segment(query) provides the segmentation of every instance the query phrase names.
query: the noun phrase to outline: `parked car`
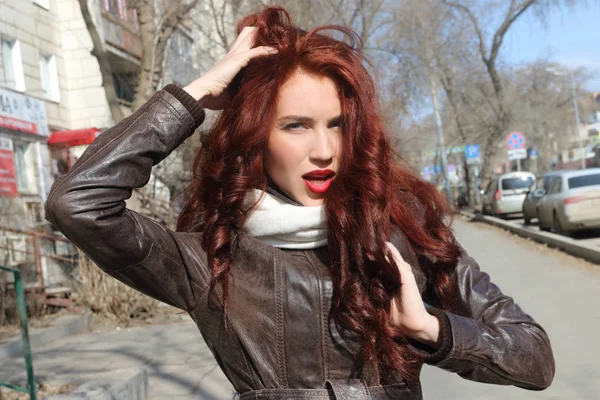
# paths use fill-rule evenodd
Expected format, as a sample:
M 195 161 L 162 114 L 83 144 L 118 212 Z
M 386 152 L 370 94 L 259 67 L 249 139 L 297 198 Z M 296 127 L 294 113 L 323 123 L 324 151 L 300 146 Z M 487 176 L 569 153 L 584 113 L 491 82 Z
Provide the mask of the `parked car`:
M 501 217 L 505 217 L 511 214 L 521 214 L 523 209 L 523 204 L 526 194 L 534 184 L 536 178 L 534 174 L 530 172 L 512 172 L 503 174 L 493 179 L 490 182 L 482 195 L 482 213 Z
M 523 212 L 524 222 L 527 226 L 530 224 L 532 219 L 537 218 L 537 205 L 539 201 L 548 191 L 550 180 L 552 177 L 564 173 L 564 171 L 554 171 L 545 174 L 542 178 L 538 178 L 536 183 L 527 194 L 523 204 Z
M 559 175 L 551 177 L 547 194 L 538 202 L 537 211 L 540 229 L 547 231 L 552 229 L 557 233 L 567 235 L 580 230 L 600 228 L 600 167 L 575 171 L 564 171 Z

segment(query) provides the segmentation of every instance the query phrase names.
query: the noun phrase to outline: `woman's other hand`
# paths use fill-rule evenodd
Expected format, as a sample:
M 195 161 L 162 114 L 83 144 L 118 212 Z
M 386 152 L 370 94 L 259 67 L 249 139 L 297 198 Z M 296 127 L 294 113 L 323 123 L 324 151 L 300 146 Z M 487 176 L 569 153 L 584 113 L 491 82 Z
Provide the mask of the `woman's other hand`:
M 227 87 L 238 73 L 243 68 L 254 58 L 277 53 L 276 48 L 265 46 L 253 47 L 254 43 L 256 27 L 245 27 L 237 38 L 230 51 L 214 66 L 205 74 L 184 88 L 185 91 L 201 102 L 203 107 L 218 111 L 226 106 L 228 100 Z
M 437 344 L 439 336 L 439 321 L 433 316 L 426 311 L 421 295 L 411 268 L 409 264 L 405 262 L 400 253 L 392 243 L 386 242 L 388 250 L 388 254 L 391 254 L 397 266 L 398 266 L 401 279 L 401 285 L 400 294 L 392 300 L 391 309 L 392 324 L 398 327 L 409 337 L 427 345 L 435 349 L 439 347 Z

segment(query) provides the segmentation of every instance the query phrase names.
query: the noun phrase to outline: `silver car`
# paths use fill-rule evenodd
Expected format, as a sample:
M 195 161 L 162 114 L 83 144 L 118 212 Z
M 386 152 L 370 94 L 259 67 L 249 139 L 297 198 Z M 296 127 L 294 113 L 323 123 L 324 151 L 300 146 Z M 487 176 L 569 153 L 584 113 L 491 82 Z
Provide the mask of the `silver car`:
M 600 168 L 593 168 L 584 170 L 566 171 L 550 179 L 548 193 L 538 202 L 537 211 L 540 229 L 547 231 L 551 229 L 560 234 L 569 235 L 573 232 L 586 229 L 600 228 Z
M 512 214 L 522 214 L 523 204 L 527 193 L 533 185 L 536 178 L 534 174 L 530 172 L 512 172 L 503 174 L 493 179 L 489 184 L 482 196 L 482 213 L 502 217 Z
M 531 220 L 537 217 L 537 205 L 540 199 L 544 197 L 548 191 L 549 187 L 550 179 L 565 172 L 566 171 L 555 171 L 544 174 L 543 178 L 539 178 L 534 186 L 527 192 L 526 197 L 523 203 L 523 213 L 524 223 L 527 225 L 531 224 Z

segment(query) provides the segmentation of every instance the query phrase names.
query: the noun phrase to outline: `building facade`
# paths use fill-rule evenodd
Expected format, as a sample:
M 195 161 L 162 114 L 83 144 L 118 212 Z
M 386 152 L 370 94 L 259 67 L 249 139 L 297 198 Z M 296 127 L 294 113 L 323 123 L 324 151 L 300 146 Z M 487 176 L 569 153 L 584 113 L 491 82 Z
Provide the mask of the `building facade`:
M 54 179 L 66 172 L 97 135 L 114 124 L 102 85 L 102 78 L 97 60 L 91 53 L 93 46 L 91 38 L 82 16 L 78 0 L 0 0 L 0 265 L 34 269 L 37 283 L 43 286 L 52 286 L 66 279 L 69 272 L 59 258 L 72 256 L 75 250 L 60 240 L 51 240 L 44 236 L 50 233 L 56 234 L 45 220 L 43 206 Z M 121 107 L 125 116 L 130 115 L 142 51 L 135 11 L 127 8 L 127 0 L 90 0 L 88 4 L 96 27 L 109 57 Z M 163 84 L 181 79 L 181 85 L 197 75 L 193 57 L 190 52 L 193 42 L 190 31 L 183 28 L 177 30 L 168 46 L 168 59 L 177 59 L 178 63 L 170 63 L 174 69 L 167 68 Z

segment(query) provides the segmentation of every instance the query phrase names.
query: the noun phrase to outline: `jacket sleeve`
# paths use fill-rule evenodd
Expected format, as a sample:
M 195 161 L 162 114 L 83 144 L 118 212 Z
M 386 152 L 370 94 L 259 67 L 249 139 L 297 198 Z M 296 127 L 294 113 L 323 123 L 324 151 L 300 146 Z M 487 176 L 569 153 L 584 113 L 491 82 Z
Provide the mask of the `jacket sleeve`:
M 55 181 L 45 205 L 46 218 L 102 269 L 126 284 L 159 300 L 188 311 L 195 305 L 197 299 L 205 289 L 209 276 L 202 253 L 193 258 L 186 250 L 188 260 L 184 259 L 182 248 L 190 246 L 189 234 L 175 233 L 150 219 L 126 208 L 125 200 L 131 196 L 132 189 L 141 187 L 148 183 L 153 166 L 165 158 L 187 138 L 191 135 L 204 119 L 204 112 L 201 106 L 182 89 L 174 85 L 167 85 L 164 90 L 159 91 L 142 107 L 135 113 L 104 132 L 91 144 L 69 172 Z M 199 245 L 193 249 L 201 249 Z
M 438 308 L 429 308 L 429 312 L 437 317 L 440 322 L 441 347 L 437 352 L 427 355 L 425 362 L 457 374 L 466 379 L 486 383 L 512 385 L 531 390 L 542 390 L 551 385 L 555 371 L 555 364 L 549 339 L 543 328 L 538 324 L 517 305 L 512 298 L 502 293 L 500 289 L 490 281 L 489 275 L 481 271 L 476 261 L 466 254 L 463 249 L 463 254 L 459 260 L 452 278 L 458 289 L 458 294 L 450 310 L 444 312 Z

